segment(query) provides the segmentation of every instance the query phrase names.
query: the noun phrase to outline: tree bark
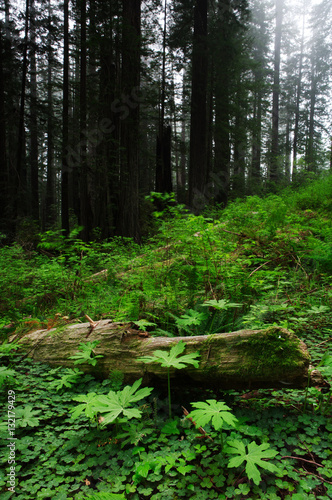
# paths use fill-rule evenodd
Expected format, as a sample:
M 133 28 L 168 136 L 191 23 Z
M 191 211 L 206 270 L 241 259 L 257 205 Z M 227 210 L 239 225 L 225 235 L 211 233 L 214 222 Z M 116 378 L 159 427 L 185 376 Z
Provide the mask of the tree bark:
M 120 134 L 121 155 L 120 176 L 119 211 L 118 231 L 121 236 L 133 238 L 137 244 L 141 242 L 139 212 L 139 110 L 138 101 L 129 104 L 125 114 L 121 119 Z M 122 92 L 126 99 L 130 98 L 133 94 L 139 90 L 140 80 L 140 58 L 141 36 L 141 0 L 123 0 L 122 53 Z
M 207 35 L 207 0 L 196 0 L 194 12 L 194 27 L 192 61 L 192 83 L 191 106 L 190 150 L 189 179 L 189 203 L 197 213 L 205 206 L 205 200 L 204 193 L 207 182 L 207 95 L 207 74 L 208 68 Z
M 67 156 L 68 151 L 69 133 L 69 0 L 64 0 L 64 24 L 63 28 L 64 34 L 63 63 L 63 88 L 62 90 L 63 94 L 62 123 L 62 161 L 61 184 L 61 224 L 64 231 L 65 235 L 69 235 L 69 168 Z
M 272 126 L 271 149 L 271 158 L 269 176 L 271 182 L 276 182 L 280 180 L 279 155 L 279 107 L 280 85 L 280 63 L 282 28 L 283 16 L 284 0 L 276 0 L 276 21 L 275 44 L 274 69 L 273 101 L 272 108 Z
M 142 356 L 152 355 L 158 349 L 168 351 L 181 340 L 186 344 L 184 355 L 199 351 L 200 361 L 198 369 L 191 367 L 181 370 L 172 369 L 171 376 L 176 383 L 195 384 L 223 389 L 277 388 L 277 387 L 298 388 L 305 387 L 308 381 L 309 355 L 305 344 L 293 334 L 280 327 L 274 327 L 264 330 L 243 330 L 235 332 L 210 335 L 186 337 L 150 337 L 148 333 L 133 329 L 131 324 L 114 323 L 110 320 L 101 320 L 92 327 L 90 323 L 72 325 L 56 329 L 36 331 L 25 336 L 19 341 L 23 344 L 21 351 L 26 352 L 32 359 L 54 365 L 74 367 L 74 361 L 69 359 L 78 349 L 79 344 L 98 340 L 100 343 L 93 352 L 104 355 L 93 368 L 90 364 L 75 365 L 85 372 L 90 372 L 102 377 L 108 377 L 110 372 L 117 370 L 123 372 L 127 384 L 142 377 L 145 384 L 162 383 L 167 380 L 167 369 L 156 363 L 145 364 L 138 360 Z

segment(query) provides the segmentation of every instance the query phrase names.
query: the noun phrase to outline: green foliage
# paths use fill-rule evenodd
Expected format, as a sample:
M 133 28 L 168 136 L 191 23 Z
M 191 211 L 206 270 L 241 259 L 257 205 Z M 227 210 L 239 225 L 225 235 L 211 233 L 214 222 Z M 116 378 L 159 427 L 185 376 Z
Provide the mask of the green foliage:
M 102 492 L 97 492 L 92 495 L 87 496 L 85 500 L 126 500 L 126 497 L 123 495 L 125 494 L 118 494 Z
M 0 387 L 6 383 L 12 382 L 14 377 L 16 373 L 15 370 L 9 368 L 5 366 L 0 366 Z
M 273 473 L 277 473 L 281 470 L 273 464 L 266 462 L 266 459 L 273 458 L 277 455 L 277 451 L 270 448 L 270 444 L 265 443 L 258 445 L 253 441 L 248 444 L 246 449 L 244 442 L 237 440 L 228 441 L 225 452 L 229 454 L 234 454 L 238 456 L 231 458 L 228 464 L 228 468 L 236 467 L 240 467 L 243 462 L 246 462 L 245 470 L 248 478 L 253 480 L 257 486 L 261 481 L 261 474 L 258 467 Z
M 168 389 L 169 411 L 169 419 L 172 415 L 171 406 L 171 396 L 170 373 L 170 368 L 181 369 L 185 368 L 188 365 L 192 365 L 196 368 L 198 368 L 199 364 L 198 360 L 195 358 L 199 357 L 199 353 L 197 352 L 185 355 L 179 356 L 185 349 L 185 344 L 183 341 L 179 341 L 170 349 L 169 353 L 159 350 L 154 351 L 152 356 L 146 356 L 137 359 L 145 363 L 152 363 L 152 362 L 160 364 L 163 367 L 167 367 L 168 383 Z
M 20 500 L 43 498 L 80 500 L 108 495 L 134 500 L 185 499 L 293 498 L 326 500 L 332 497 L 331 412 L 331 381 L 332 263 L 332 177 L 325 177 L 304 186 L 264 198 L 253 196 L 230 203 L 223 211 L 215 207 L 201 216 L 195 216 L 176 204 L 173 196 L 156 196 L 152 238 L 139 247 L 126 237 L 86 244 L 79 239 L 79 227 L 67 238 L 55 231 L 39 236 L 40 247 L 29 245 L 22 231 L 18 243 L 0 250 L 0 311 L 1 355 L 0 458 L 5 471 L 8 466 L 8 389 L 14 390 L 16 399 L 9 407 L 15 411 L 17 457 L 16 472 L 19 487 L 15 495 Z M 259 370 L 261 359 L 269 359 L 271 370 L 275 369 L 275 349 L 284 354 L 284 366 L 296 360 L 297 344 L 289 345 L 275 327 L 286 327 L 307 344 L 311 357 L 311 364 L 320 370 L 327 382 L 325 388 L 309 387 L 304 390 L 262 390 L 245 392 L 204 390 L 199 387 L 172 388 L 173 418 L 166 419 L 170 414 L 170 383 L 167 396 L 161 386 L 152 391 L 139 385 L 123 387 L 123 374 L 115 371 L 103 382 L 76 369 L 52 368 L 15 355 L 17 344 L 7 343 L 11 334 L 22 335 L 35 329 L 56 327 L 83 319 L 86 313 L 96 320 L 103 318 L 134 323 L 138 328 L 166 336 L 210 334 L 245 328 L 270 328 L 271 335 L 265 339 L 258 337 L 245 346 L 258 356 L 250 369 Z M 184 366 L 197 367 L 197 356 L 187 358 L 180 342 L 180 351 L 159 351 L 147 361 L 162 364 L 169 373 Z M 181 418 L 181 406 L 192 400 L 205 402 L 192 404 L 191 418 L 205 428 L 210 439 L 198 440 L 196 429 L 187 418 Z M 93 344 L 87 343 L 73 359 L 88 364 L 97 362 Z M 11 498 L 4 475 L 0 475 L 0 497 Z
M 102 416 L 101 426 L 103 427 L 118 420 L 119 415 L 123 415 L 127 419 L 136 418 L 140 418 L 142 414 L 141 410 L 137 408 L 131 408 L 132 404 L 145 398 L 151 393 L 152 388 L 144 388 L 138 389 L 142 382 L 142 379 L 138 379 L 132 386 L 127 386 L 120 391 L 116 391 L 111 390 L 107 395 L 97 395 L 94 393 L 90 393 L 86 395 L 79 395 L 73 399 L 79 402 L 83 402 L 72 411 L 72 418 L 77 419 L 79 415 L 84 412 L 89 419 L 94 419 L 99 412 Z
M 79 343 L 79 352 L 69 357 L 69 359 L 75 359 L 74 364 L 83 364 L 87 363 L 95 367 L 99 359 L 105 356 L 95 354 L 94 350 L 101 341 L 94 341 L 92 342 Z
M 235 416 L 231 412 L 229 407 L 224 403 L 220 401 L 212 400 L 207 400 L 206 402 L 202 402 L 192 403 L 192 406 L 196 408 L 196 410 L 193 410 L 189 415 L 196 423 L 197 427 L 204 426 L 211 421 L 213 428 L 218 431 L 222 429 L 224 422 L 226 422 L 230 427 L 235 427 L 237 420 Z

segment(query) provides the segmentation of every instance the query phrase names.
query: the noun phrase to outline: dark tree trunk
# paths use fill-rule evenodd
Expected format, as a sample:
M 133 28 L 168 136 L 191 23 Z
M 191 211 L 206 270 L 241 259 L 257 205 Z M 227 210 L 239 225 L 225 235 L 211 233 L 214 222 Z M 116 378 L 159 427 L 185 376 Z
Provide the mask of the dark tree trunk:
M 208 68 L 207 35 L 207 0 L 196 0 L 194 11 L 194 31 L 192 61 L 192 83 L 191 106 L 190 145 L 189 186 L 189 203 L 194 210 L 199 212 L 205 205 L 205 192 L 207 181 L 207 76 Z
M 133 102 L 127 109 L 125 114 L 122 118 L 120 128 L 121 137 L 120 141 L 121 149 L 120 181 L 119 204 L 119 216 L 118 231 L 121 236 L 130 237 L 137 242 L 141 241 L 139 221 L 139 195 L 138 191 L 139 181 L 139 160 L 138 156 L 139 144 L 139 107 L 138 102 Z M 123 0 L 122 60 L 122 92 L 125 98 L 129 98 L 136 92 L 138 92 L 140 83 L 140 24 L 141 0 Z
M 301 95 L 302 89 L 302 73 L 303 67 L 304 45 L 304 40 L 305 18 L 305 9 L 303 11 L 302 30 L 301 45 L 300 49 L 299 66 L 296 90 L 295 118 L 294 128 L 293 143 L 293 173 L 295 173 L 297 168 L 298 139 L 299 131 L 300 104 Z M 305 6 L 303 5 L 303 10 Z
M 310 96 L 309 125 L 307 142 L 306 153 L 306 166 L 308 170 L 313 172 L 317 170 L 317 167 L 315 162 L 314 147 L 314 133 L 315 125 L 314 121 L 315 117 L 315 112 L 317 93 L 317 86 L 316 63 L 314 53 L 312 53 L 311 58 L 311 69 Z
M 69 0 L 64 0 L 64 42 L 63 65 L 63 98 L 62 121 L 62 166 L 61 189 L 61 224 L 65 234 L 69 235 L 69 166 L 68 161 L 69 127 L 68 118 L 69 120 L 69 12 L 68 8 Z
M 80 223 L 83 227 L 81 236 L 84 241 L 88 241 L 90 238 L 91 226 L 91 210 L 89 197 L 88 182 L 87 147 L 88 149 L 87 138 L 87 53 L 86 4 L 86 0 L 80 0 L 80 6 L 81 10 L 80 14 L 81 32 L 80 55 L 80 140 L 80 174 L 79 178 L 80 184 Z
M 23 47 L 22 75 L 21 80 L 20 112 L 19 113 L 18 138 L 17 147 L 16 176 L 16 190 L 14 216 L 23 217 L 27 215 L 27 180 L 26 163 L 23 159 L 25 151 L 25 114 L 26 92 L 26 86 L 28 63 L 28 56 L 27 58 L 28 48 L 29 20 L 30 12 L 30 4 L 29 0 L 26 0 L 25 19 L 25 33 Z
M 7 227 L 6 218 L 8 207 L 8 191 L 9 193 L 8 175 L 7 154 L 6 150 L 7 146 L 6 142 L 6 130 L 5 107 L 5 94 L 4 83 L 3 60 L 3 32 L 2 23 L 0 20 L 0 232 L 6 232 Z
M 272 106 L 272 127 L 271 150 L 271 156 L 269 174 L 269 178 L 271 182 L 276 182 L 280 180 L 281 173 L 279 153 L 279 107 L 280 85 L 280 62 L 281 46 L 282 28 L 283 12 L 284 0 L 276 0 L 276 21 L 275 44 L 274 67 L 273 101 Z
M 230 40 L 231 35 L 229 26 L 230 22 L 229 16 L 232 10 L 230 0 L 226 0 L 220 3 L 218 9 L 218 19 L 217 23 L 218 33 L 218 45 L 219 49 L 217 55 L 218 61 L 215 65 L 216 74 L 215 103 L 215 133 L 214 137 L 215 147 L 215 160 L 213 177 L 215 181 L 215 200 L 225 206 L 227 204 L 229 191 L 230 159 L 231 155 L 230 146 L 230 91 L 232 53 L 232 49 Z
M 52 17 L 51 4 L 49 0 L 48 7 L 48 38 L 47 55 L 48 59 L 47 76 L 47 172 L 46 187 L 45 210 L 45 214 L 43 218 L 46 227 L 51 227 L 56 221 L 56 210 L 55 183 L 54 160 L 54 119 L 53 115 L 54 111 L 53 104 L 53 74 L 52 70 L 54 61 L 52 43 L 53 39 L 52 34 Z
M 167 17 L 167 0 L 165 0 L 164 9 L 163 45 L 162 67 L 160 111 L 158 132 L 156 150 L 156 186 L 155 188 L 157 192 L 168 193 L 172 192 L 171 156 L 171 127 L 165 124 L 165 104 L 166 94 L 165 90 L 166 84 L 166 39 Z
M 30 51 L 30 90 L 31 94 L 30 99 L 30 169 L 31 189 L 30 193 L 31 205 L 31 216 L 35 221 L 39 221 L 39 183 L 38 176 L 39 172 L 38 167 L 38 133 L 37 110 L 37 75 L 36 52 L 36 29 L 35 25 L 36 19 L 36 14 L 34 0 L 31 0 L 30 17 L 30 34 L 31 38 Z
M 255 192 L 261 182 L 261 165 L 262 143 L 262 103 L 263 95 L 261 88 L 262 76 L 262 72 L 259 68 L 255 72 L 255 86 L 257 89 L 255 93 L 254 102 L 253 130 L 252 135 L 252 150 L 251 173 L 251 183 L 253 191 Z

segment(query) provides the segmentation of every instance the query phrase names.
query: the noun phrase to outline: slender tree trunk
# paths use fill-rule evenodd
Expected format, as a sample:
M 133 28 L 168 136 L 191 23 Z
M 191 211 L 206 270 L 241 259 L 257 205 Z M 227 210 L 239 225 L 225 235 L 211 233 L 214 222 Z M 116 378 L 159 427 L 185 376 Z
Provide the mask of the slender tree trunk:
M 270 182 L 277 182 L 280 178 L 281 173 L 280 170 L 279 147 L 279 106 L 280 84 L 280 62 L 281 48 L 282 26 L 283 14 L 284 0 L 276 0 L 276 21 L 275 44 L 274 67 L 273 101 L 272 106 L 272 128 L 271 151 L 271 157 L 269 173 Z
M 17 181 L 17 185 L 15 201 L 15 219 L 17 216 L 22 217 L 27 216 L 27 175 L 25 162 L 23 160 L 25 149 L 25 114 L 26 92 L 26 83 L 27 77 L 28 59 L 27 55 L 28 49 L 29 20 L 30 12 L 30 4 L 29 0 L 26 0 L 25 17 L 25 33 L 23 45 L 22 77 L 21 82 L 21 86 L 20 109 L 19 118 L 17 152 L 17 161 L 16 165 Z
M 315 124 L 314 125 L 317 90 L 316 62 L 314 53 L 314 49 L 312 49 L 311 60 L 311 71 L 310 94 L 310 101 L 309 122 L 309 126 L 307 142 L 306 153 L 306 164 L 307 170 L 312 172 L 316 171 L 317 167 L 315 162 L 314 147 L 314 134 Z
M 170 125 L 165 126 L 165 120 L 166 70 L 166 42 L 167 20 L 167 0 L 165 0 L 164 9 L 163 45 L 162 67 L 160 112 L 156 152 L 156 192 L 170 193 L 172 189 L 171 158 L 171 130 Z
M 305 0 L 304 1 L 303 9 L 302 28 L 301 45 L 300 50 L 298 75 L 297 82 L 296 96 L 295 115 L 294 131 L 293 140 L 293 174 L 296 172 L 297 164 L 298 142 L 299 126 L 300 107 L 300 103 L 302 88 L 302 73 L 303 67 L 304 45 L 304 39 L 305 17 Z
M 196 0 L 194 10 L 194 31 L 192 61 L 192 83 L 191 106 L 190 145 L 189 186 L 189 203 L 195 211 L 199 211 L 205 206 L 205 198 L 204 193 L 207 182 L 207 76 L 208 68 L 207 45 L 207 0 Z
M 6 218 L 8 207 L 8 193 L 9 189 L 8 180 L 7 152 L 6 151 L 7 147 L 6 134 L 5 104 L 4 74 L 3 69 L 3 45 L 2 41 L 3 37 L 3 32 L 2 23 L 0 20 L 0 231 L 5 232 L 7 228 Z
M 258 187 L 261 183 L 261 165 L 262 143 L 262 101 L 263 97 L 261 88 L 262 71 L 259 69 L 255 71 L 255 86 L 258 88 L 255 94 L 253 123 L 252 146 L 251 178 L 252 187 L 255 192 Z
M 215 180 L 215 201 L 225 206 L 227 204 L 229 191 L 230 159 L 231 155 L 230 148 L 230 83 L 231 53 L 229 41 L 230 35 L 228 25 L 229 21 L 228 16 L 232 10 L 230 0 L 226 0 L 218 5 L 218 45 L 219 49 L 217 54 L 218 62 L 215 66 L 216 73 L 215 104 L 215 133 L 214 137 L 215 147 L 215 157 L 214 172 L 213 176 Z
M 133 238 L 136 242 L 140 242 L 139 209 L 139 195 L 138 191 L 139 181 L 139 160 L 138 156 L 139 142 L 139 106 L 137 102 L 131 105 L 127 110 L 126 116 L 123 116 L 120 127 L 121 139 L 121 153 L 119 207 L 119 220 L 118 229 L 121 236 L 129 237 Z M 138 91 L 140 83 L 140 24 L 141 0 L 123 0 L 122 62 L 122 89 L 123 95 L 128 97 L 132 95 L 132 92 Z
M 39 175 L 38 166 L 38 133 L 37 110 L 37 75 L 36 52 L 36 37 L 35 18 L 36 14 L 34 0 L 31 0 L 30 13 L 30 34 L 31 38 L 30 51 L 30 89 L 31 93 L 30 102 L 30 168 L 31 190 L 30 194 L 31 204 L 31 216 L 35 221 L 39 221 L 39 188 L 38 173 Z
M 81 27 L 80 65 L 80 150 L 81 154 L 80 173 L 80 222 L 83 227 L 82 234 L 82 239 L 87 242 L 90 238 L 91 224 L 91 210 L 89 198 L 88 181 L 87 148 L 87 80 L 87 48 L 86 25 L 86 0 L 80 0 L 81 13 L 80 17 Z
M 56 221 L 55 202 L 56 204 L 55 189 L 54 156 L 54 126 L 53 91 L 53 74 L 52 70 L 53 66 L 52 29 L 52 13 L 50 0 L 48 0 L 48 38 L 47 55 L 48 59 L 47 76 L 47 172 L 46 187 L 45 212 L 44 220 L 46 224 L 45 227 L 52 226 Z
M 247 126 L 245 104 L 245 100 L 243 95 L 243 91 L 241 77 L 240 73 L 237 80 L 237 89 L 235 101 L 236 105 L 233 145 L 234 166 L 233 177 L 232 190 L 235 196 L 243 196 L 245 192 L 245 174 L 246 162 L 245 160 L 247 152 Z
M 285 153 L 285 179 L 287 183 L 289 183 L 291 179 L 291 142 L 290 138 L 291 122 L 291 118 L 289 110 L 288 113 L 286 127 L 286 132 Z
M 61 189 L 61 218 L 62 228 L 65 234 L 69 235 L 69 168 L 67 155 L 68 151 L 69 137 L 69 63 L 69 12 L 68 8 L 69 0 L 64 0 L 64 38 L 63 61 L 63 98 L 62 121 L 62 166 Z

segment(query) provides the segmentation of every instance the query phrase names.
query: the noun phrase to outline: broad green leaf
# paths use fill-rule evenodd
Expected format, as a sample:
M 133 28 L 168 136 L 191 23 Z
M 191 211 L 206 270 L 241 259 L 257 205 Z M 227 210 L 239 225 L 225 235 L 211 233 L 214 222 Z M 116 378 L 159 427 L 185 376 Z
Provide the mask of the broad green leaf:
M 176 318 L 175 320 L 178 327 L 182 327 L 194 325 L 200 325 L 202 321 L 204 321 L 207 317 L 206 313 L 201 313 L 192 309 L 188 309 L 188 314 L 183 314 L 180 318 Z
M 84 412 L 87 418 L 91 419 L 95 416 L 97 412 L 96 407 L 96 393 L 93 392 L 86 395 L 79 395 L 71 399 L 75 401 L 81 402 L 83 403 L 70 410 L 72 414 L 71 418 L 76 419 L 80 414 Z
M 15 415 L 17 420 L 20 427 L 35 427 L 39 425 L 39 419 L 35 416 L 40 414 L 40 410 L 33 410 L 31 405 L 28 405 L 23 408 L 17 408 L 15 411 Z
M 198 368 L 199 363 L 196 358 L 199 357 L 199 353 L 196 352 L 178 357 L 185 349 L 185 343 L 181 340 L 172 347 L 169 352 L 158 350 L 154 351 L 152 356 L 148 356 L 139 358 L 138 361 L 143 361 L 141 362 L 148 363 L 155 362 L 161 364 L 161 366 L 169 368 L 172 367 L 178 369 L 185 368 L 187 364 L 191 364 Z
M 220 430 L 225 422 L 234 428 L 237 422 L 237 418 L 232 414 L 229 407 L 225 403 L 210 399 L 205 402 L 200 402 L 192 403 L 193 408 L 194 407 L 198 409 L 191 411 L 189 415 L 196 423 L 198 427 L 203 427 L 211 421 L 212 424 L 215 430 Z
M 212 307 L 218 310 L 226 310 L 230 308 L 239 307 L 243 305 L 239 303 L 232 303 L 227 300 L 223 299 L 219 300 L 215 300 L 211 299 L 212 300 L 205 301 L 202 305 L 206 307 Z
M 106 395 L 93 396 L 92 405 L 93 411 L 101 413 L 103 417 L 102 426 L 106 425 L 113 422 L 122 414 L 129 419 L 134 418 L 139 418 L 142 412 L 136 408 L 129 408 L 132 404 L 150 395 L 153 389 L 145 387 L 147 388 L 138 389 L 142 382 L 142 379 L 138 379 L 132 386 L 126 386 L 123 390 L 117 391 L 111 391 Z
M 7 377 L 12 378 L 14 377 L 16 373 L 15 370 L 10 369 L 4 366 L 1 366 L 0 369 L 0 386 L 2 385 Z
M 231 458 L 228 464 L 228 467 L 239 467 L 244 462 L 246 462 L 245 470 L 248 478 L 253 480 L 256 485 L 259 485 L 261 478 L 261 474 L 258 468 L 259 467 L 273 473 L 279 472 L 279 468 L 273 464 L 265 461 L 266 459 L 275 457 L 279 453 L 275 450 L 271 449 L 269 444 L 265 443 L 258 445 L 253 441 L 247 445 L 247 451 L 243 441 L 234 440 L 228 442 L 224 450 L 226 453 L 239 455 L 238 456 Z

